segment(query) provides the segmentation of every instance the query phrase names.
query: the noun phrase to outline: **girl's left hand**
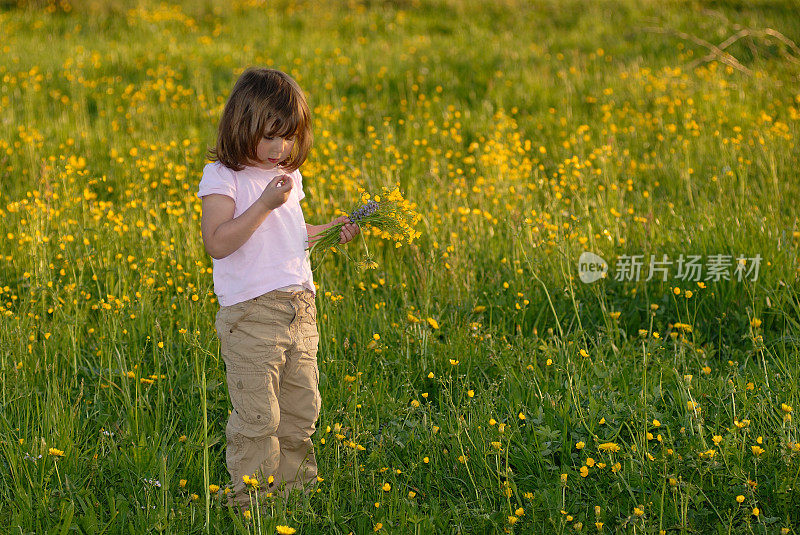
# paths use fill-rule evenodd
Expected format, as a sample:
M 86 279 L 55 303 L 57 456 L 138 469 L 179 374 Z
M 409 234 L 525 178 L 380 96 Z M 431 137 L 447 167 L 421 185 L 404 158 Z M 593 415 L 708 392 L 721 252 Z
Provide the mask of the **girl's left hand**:
M 356 236 L 360 233 L 360 228 L 357 224 L 349 222 L 349 218 L 346 216 L 340 216 L 333 221 L 332 224 L 344 223 L 340 231 L 340 244 L 344 244 L 352 240 Z

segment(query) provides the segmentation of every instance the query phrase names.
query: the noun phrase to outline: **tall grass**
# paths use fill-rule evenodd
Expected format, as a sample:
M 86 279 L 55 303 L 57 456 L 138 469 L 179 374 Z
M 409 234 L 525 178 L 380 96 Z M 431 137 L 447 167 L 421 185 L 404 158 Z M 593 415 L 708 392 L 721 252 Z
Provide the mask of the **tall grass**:
M 389 533 L 474 532 L 793 533 L 800 519 L 798 408 L 798 193 L 798 59 L 790 45 L 755 33 L 726 48 L 752 75 L 715 60 L 691 65 L 709 51 L 677 31 L 718 44 L 742 28 L 771 28 L 798 43 L 800 28 L 792 3 L 502 2 L 208 2 L 10 3 L 0 13 L 0 165 L 4 177 L 0 200 L 0 523 L 10 533 L 274 533 L 280 524 L 304 533 Z M 359 201 L 358 187 L 372 191 L 397 183 L 423 216 L 420 239 L 399 249 L 375 235 L 364 236 L 379 268 L 365 271 L 330 253 L 317 269 L 322 412 L 314 442 L 322 481 L 311 497 L 268 498 L 259 515 L 240 519 L 225 507 L 224 428 L 229 405 L 213 322 L 216 309 L 209 258 L 201 247 L 197 183 L 225 99 L 240 70 L 253 63 L 284 69 L 304 87 L 314 110 L 315 147 L 303 168 L 307 222 L 328 222 Z M 620 281 L 613 276 L 620 254 L 677 258 L 682 254 L 763 257 L 758 280 L 678 280 Z M 604 257 L 612 267 L 607 278 L 587 285 L 578 278 L 577 260 L 585 249 Z

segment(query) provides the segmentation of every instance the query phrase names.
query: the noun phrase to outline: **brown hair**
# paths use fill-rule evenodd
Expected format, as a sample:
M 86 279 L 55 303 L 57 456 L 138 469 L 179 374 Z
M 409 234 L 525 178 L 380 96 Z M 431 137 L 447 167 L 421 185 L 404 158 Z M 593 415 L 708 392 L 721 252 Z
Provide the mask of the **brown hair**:
M 289 156 L 279 164 L 289 172 L 298 169 L 306 159 L 312 143 L 311 115 L 303 92 L 295 80 L 281 71 L 263 68 L 248 68 L 238 79 L 225 105 L 219 125 L 216 146 L 208 151 L 208 158 L 212 161 L 219 161 L 227 167 L 236 171 L 242 170 L 247 163 L 257 159 L 256 150 L 261 137 L 295 137 L 295 143 Z

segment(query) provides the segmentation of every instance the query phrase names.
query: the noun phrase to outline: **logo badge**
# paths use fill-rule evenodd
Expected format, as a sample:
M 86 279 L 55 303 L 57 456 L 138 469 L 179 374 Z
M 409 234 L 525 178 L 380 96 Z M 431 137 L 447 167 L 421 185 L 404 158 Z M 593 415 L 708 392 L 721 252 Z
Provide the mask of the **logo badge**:
M 608 268 L 608 263 L 600 256 L 591 252 L 585 251 L 580 255 L 578 266 L 579 277 L 582 282 L 587 283 L 591 283 L 607 276 Z

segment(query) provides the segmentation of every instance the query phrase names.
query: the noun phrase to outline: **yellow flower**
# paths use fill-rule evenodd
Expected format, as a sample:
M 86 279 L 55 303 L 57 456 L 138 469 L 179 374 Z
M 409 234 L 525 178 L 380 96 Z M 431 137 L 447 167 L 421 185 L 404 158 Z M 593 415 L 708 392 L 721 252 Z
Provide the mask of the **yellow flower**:
M 525 416 L 521 411 L 518 415 L 518 418 L 521 420 L 525 420 Z
M 478 305 L 473 308 L 473 312 L 476 313 L 480 313 L 485 311 L 486 309 L 486 307 L 482 305 Z
M 745 499 L 746 498 L 742 495 L 738 495 L 736 498 L 736 501 L 741 504 Z
M 513 525 L 514 524 L 518 521 L 517 517 L 513 516 L 508 516 L 508 522 Z
M 758 517 L 760 513 L 760 511 L 758 507 L 754 507 L 752 510 L 752 515 L 756 517 Z
M 391 489 L 391 485 L 387 482 L 385 482 L 382 487 L 382 490 L 386 492 L 390 491 Z
M 760 456 L 765 450 L 759 446 L 755 445 L 751 447 L 752 453 L 757 456 Z
M 652 425 L 655 427 L 660 427 L 661 423 L 659 420 L 655 419 L 652 421 Z
M 211 494 L 216 494 L 220 487 L 219 486 L 214 484 L 210 484 L 209 486 L 209 490 Z
M 247 511 L 244 511 L 243 515 L 246 520 L 250 520 L 251 518 L 251 514 L 250 510 L 245 510 Z
M 585 443 L 582 441 L 580 441 L 576 443 L 576 449 L 581 450 L 585 447 Z
M 428 319 L 427 317 L 427 322 L 431 328 L 435 329 L 439 329 L 439 325 L 437 321 L 434 319 L 429 317 Z
M 781 405 L 781 409 L 786 413 L 791 413 L 793 410 L 791 406 L 785 403 L 782 403 Z
M 48 452 L 50 456 L 59 457 L 64 457 L 64 451 L 56 448 L 49 448 Z
M 589 353 L 584 349 L 580 349 L 580 351 L 579 352 L 582 357 L 587 358 L 589 357 Z
M 593 458 L 589 457 L 586 461 L 586 465 L 589 467 L 594 467 L 595 463 L 595 461 Z
M 467 394 L 470 398 L 474 397 L 474 390 L 470 389 L 471 390 L 468 390 Z
M 635 516 L 640 517 L 644 515 L 644 510 L 640 507 L 642 506 L 637 506 L 639 507 L 634 507 L 634 508 L 633 512 Z
M 588 468 L 585 466 L 581 466 L 580 471 L 580 472 L 581 477 L 585 477 L 584 478 L 588 476 Z
M 276 526 L 276 532 L 282 535 L 291 535 L 295 533 L 296 533 L 296 529 L 288 526 L 283 525 L 280 525 Z
M 599 422 L 600 425 L 604 425 L 606 422 L 605 418 L 603 417 L 602 417 Z
M 383 525 L 383 524 L 379 522 L 374 526 L 373 531 L 376 532 L 382 529 Z
M 187 484 L 187 480 L 185 479 L 181 479 L 180 478 L 179 483 L 180 488 L 185 488 L 186 484 Z
M 602 451 L 615 453 L 620 451 L 620 447 L 618 444 L 611 442 L 607 442 L 609 443 L 603 443 L 598 445 L 598 448 Z

